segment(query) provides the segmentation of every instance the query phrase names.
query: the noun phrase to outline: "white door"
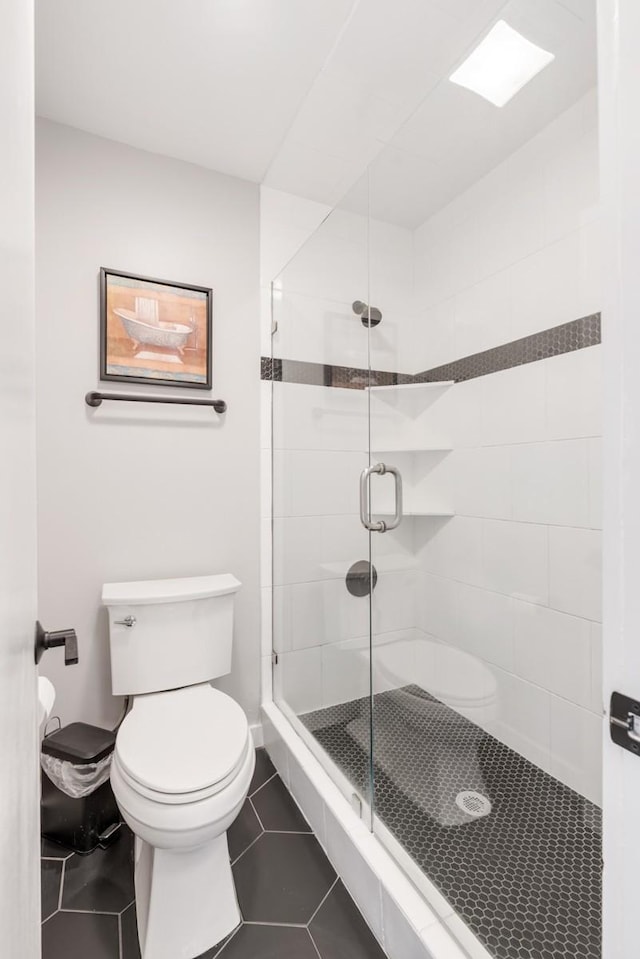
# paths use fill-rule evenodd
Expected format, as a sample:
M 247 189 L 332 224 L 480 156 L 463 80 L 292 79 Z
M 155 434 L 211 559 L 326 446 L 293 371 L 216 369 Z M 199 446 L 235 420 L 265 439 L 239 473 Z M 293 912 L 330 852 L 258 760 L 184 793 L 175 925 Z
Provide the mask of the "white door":
M 0 7 L 0 855 L 0 952 L 9 959 L 36 959 L 40 955 L 38 754 L 37 750 L 36 671 L 34 663 L 33 634 L 36 615 L 36 546 L 34 390 L 34 352 L 33 71 L 33 13 L 30 0 L 2 0 Z
M 640 3 L 636 0 L 599 0 L 599 72 L 603 202 L 605 211 L 606 289 L 603 334 L 605 364 L 604 677 L 606 717 L 604 735 L 604 959 L 631 959 L 640 955 L 640 756 L 613 744 L 609 735 L 609 702 L 613 690 L 631 697 L 640 697 Z

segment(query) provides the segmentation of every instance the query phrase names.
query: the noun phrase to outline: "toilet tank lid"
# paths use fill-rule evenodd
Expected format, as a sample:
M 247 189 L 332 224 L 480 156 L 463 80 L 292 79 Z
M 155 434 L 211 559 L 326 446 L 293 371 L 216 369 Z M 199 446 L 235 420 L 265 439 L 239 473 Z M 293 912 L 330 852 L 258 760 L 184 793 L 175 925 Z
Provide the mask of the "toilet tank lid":
M 236 592 L 242 585 L 231 573 L 195 577 L 103 584 L 102 603 L 106 606 L 135 605 L 146 605 L 187 601 L 219 596 Z

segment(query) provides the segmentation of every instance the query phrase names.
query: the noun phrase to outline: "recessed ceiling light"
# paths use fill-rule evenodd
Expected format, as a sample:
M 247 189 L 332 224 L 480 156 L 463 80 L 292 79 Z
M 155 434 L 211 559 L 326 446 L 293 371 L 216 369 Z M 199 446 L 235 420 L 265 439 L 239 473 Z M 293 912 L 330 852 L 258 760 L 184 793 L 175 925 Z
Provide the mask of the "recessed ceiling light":
M 451 82 L 472 90 L 499 107 L 503 106 L 527 83 L 555 58 L 553 54 L 537 46 L 508 25 L 504 20 L 499 20 L 469 56 L 450 77 Z

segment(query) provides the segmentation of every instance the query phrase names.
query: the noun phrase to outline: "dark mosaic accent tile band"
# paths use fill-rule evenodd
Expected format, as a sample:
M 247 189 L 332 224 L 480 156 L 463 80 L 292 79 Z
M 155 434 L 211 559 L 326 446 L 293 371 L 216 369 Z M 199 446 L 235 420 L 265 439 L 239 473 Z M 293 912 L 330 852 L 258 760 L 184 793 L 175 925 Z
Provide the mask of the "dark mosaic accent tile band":
M 415 383 L 448 380 L 460 382 L 599 344 L 601 340 L 601 313 L 596 313 L 519 339 L 502 345 L 417 374 L 412 378 Z
M 374 743 L 375 813 L 496 959 L 601 959 L 601 810 L 415 684 L 374 695 Z M 366 794 L 369 780 L 369 696 L 299 716 L 306 726 L 355 787 Z
M 399 385 L 446 381 L 460 382 L 599 344 L 601 340 L 601 313 L 595 313 L 557 326 L 413 375 L 396 372 L 372 370 L 288 359 L 261 357 L 261 379 L 310 385 L 357 389 L 364 389 L 370 386 Z
M 357 389 L 361 390 L 372 385 L 396 385 L 403 382 L 411 382 L 413 378 L 399 373 L 382 371 L 370 371 L 365 368 L 356 368 L 294 360 L 261 357 L 261 379 L 310 385 Z

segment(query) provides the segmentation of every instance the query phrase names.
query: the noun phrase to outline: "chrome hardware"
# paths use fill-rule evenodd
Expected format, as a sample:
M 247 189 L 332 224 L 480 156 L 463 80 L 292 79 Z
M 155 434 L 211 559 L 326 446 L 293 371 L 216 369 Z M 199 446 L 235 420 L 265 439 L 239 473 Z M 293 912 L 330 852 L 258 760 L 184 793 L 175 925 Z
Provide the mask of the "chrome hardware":
M 129 628 L 135 626 L 137 621 L 135 615 L 128 615 L 122 620 L 114 621 L 114 625 L 122 625 Z
M 368 596 L 375 587 L 377 583 L 378 576 L 376 568 L 366 560 L 360 560 L 353 564 L 348 571 L 346 577 L 346 587 L 349 593 L 356 597 L 363 597 Z
M 362 471 L 360 479 L 360 519 L 365 528 L 372 531 L 383 532 L 397 528 L 401 522 L 403 503 L 401 474 L 395 466 L 388 466 L 383 463 L 379 463 L 368 467 Z M 395 509 L 393 517 L 390 521 L 382 520 L 372 522 L 370 503 L 370 476 L 375 473 L 382 475 L 390 473 L 394 476 L 395 494 Z
M 609 721 L 611 738 L 617 744 L 635 753 L 640 753 L 640 732 L 636 731 L 640 728 L 640 702 L 615 692 L 611 696 L 610 716 Z

